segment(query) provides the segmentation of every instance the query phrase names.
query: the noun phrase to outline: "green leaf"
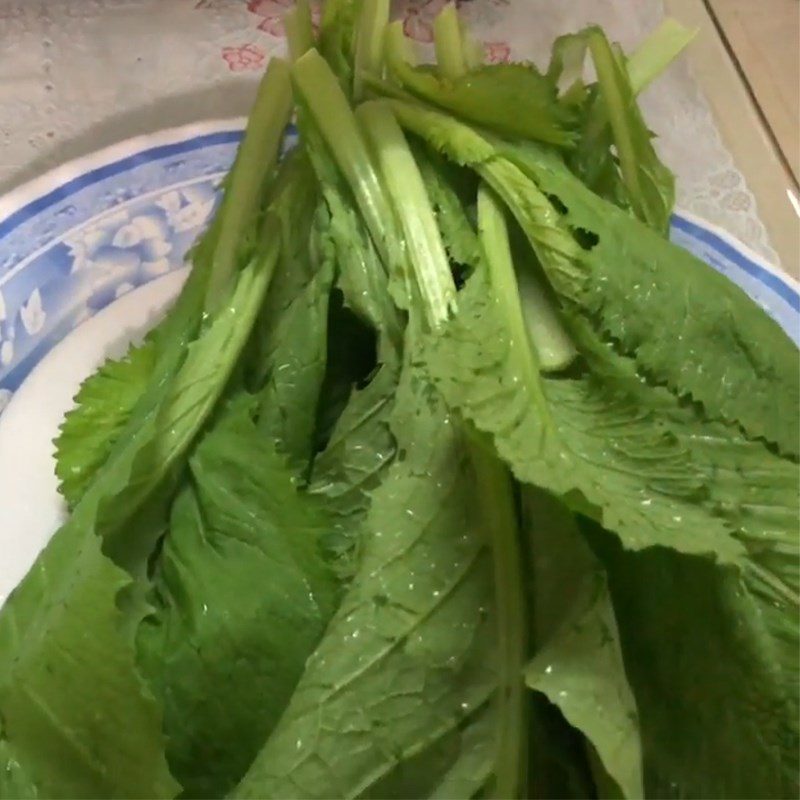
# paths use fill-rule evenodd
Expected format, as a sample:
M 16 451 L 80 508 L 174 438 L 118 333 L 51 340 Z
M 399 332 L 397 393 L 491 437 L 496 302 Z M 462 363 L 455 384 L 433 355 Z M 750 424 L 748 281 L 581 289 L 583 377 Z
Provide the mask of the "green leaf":
M 402 28 L 391 25 L 387 40 L 386 62 L 390 76 L 407 92 L 426 102 L 502 134 L 564 146 L 574 143 L 574 121 L 571 111 L 558 103 L 555 85 L 531 64 L 502 64 L 482 66 L 460 77 L 439 76 L 426 67 L 412 67 L 405 61 L 402 40 Z
M 37 800 L 37 790 L 31 778 L 16 758 L 8 742 L 0 737 L 0 796 L 17 800 Z
M 36 796 L 104 798 L 114 796 L 174 797 L 179 788 L 167 770 L 159 707 L 146 690 L 137 672 L 133 641 L 135 626 L 147 610 L 143 606 L 123 611 L 117 603 L 121 592 L 132 584 L 129 576 L 100 553 L 100 540 L 84 522 L 81 503 L 70 522 L 56 534 L 19 587 L 9 597 L 0 616 L 0 741 L 12 757 L 12 780 L 35 788 Z M 125 720 L 124 735 L 119 720 Z
M 128 439 L 119 438 L 119 458 L 124 461 L 132 452 L 133 468 L 127 475 L 125 483 L 115 491 L 115 499 L 99 517 L 97 531 L 107 538 L 106 549 L 120 563 L 126 564 L 131 550 L 139 557 L 137 545 L 126 537 L 125 524 L 169 475 L 178 468 L 192 443 L 222 394 L 250 335 L 258 310 L 263 300 L 277 255 L 275 246 L 265 250 L 257 260 L 241 271 L 234 291 L 227 304 L 198 339 L 190 344 L 183 363 L 171 382 L 163 390 L 163 399 L 141 417 L 135 414 L 127 426 L 137 431 Z M 109 496 L 104 468 L 89 491 L 102 498 Z M 112 472 L 108 481 L 113 484 L 117 476 Z M 112 451 L 109 466 L 116 456 Z
M 325 140 L 310 116 L 300 110 L 298 121 L 301 136 L 321 186 L 328 212 L 324 219 L 320 218 L 320 229 L 325 231 L 323 239 L 332 247 L 337 266 L 337 285 L 344 294 L 346 304 L 362 319 L 382 334 L 381 346 L 394 352 L 400 348 L 401 322 L 391 296 L 395 286 L 390 286 L 386 267 L 382 262 L 364 220 L 359 214 L 354 195 L 339 169 Z M 404 282 L 396 287 L 405 292 Z
M 221 206 L 209 229 L 191 251 L 193 270 L 176 303 L 166 317 L 148 336 L 143 347 L 133 349 L 122 359 L 108 362 L 84 382 L 76 399 L 78 406 L 68 413 L 56 442 L 56 473 L 60 480 L 60 488 L 71 508 L 75 507 L 102 466 L 108 461 L 115 443 L 139 426 L 146 404 L 153 402 L 153 394 L 145 391 L 147 385 L 158 386 L 171 379 L 185 356 L 187 346 L 197 334 L 209 294 L 214 294 L 212 306 L 230 294 L 228 282 L 236 266 L 249 261 L 257 220 L 258 201 L 262 198 L 264 179 L 276 162 L 282 136 L 290 111 L 289 75 L 285 64 L 274 58 L 262 83 L 234 164 L 227 178 Z M 129 425 L 135 410 L 141 418 L 134 426 Z
M 366 387 L 353 391 L 341 415 L 336 422 L 325 448 L 314 460 L 310 488 L 312 492 L 325 495 L 341 517 L 341 523 L 351 537 L 353 517 L 362 514 L 369 505 L 371 492 L 379 483 L 386 468 L 396 454 L 397 446 L 389 425 L 394 404 L 393 398 L 397 388 L 397 368 L 390 364 L 383 364 Z
M 498 198 L 483 184 L 478 191 L 478 226 L 492 289 L 500 304 L 507 312 L 511 346 L 521 351 L 516 355 L 519 368 L 523 372 L 529 369 L 551 372 L 564 369 L 575 359 L 576 351 L 562 325 L 557 311 L 534 272 L 531 264 L 525 264 L 516 272 L 512 258 L 511 244 L 503 208 Z M 535 376 L 529 376 L 529 383 L 535 382 Z
M 121 360 L 109 360 L 83 384 L 75 398 L 76 407 L 67 413 L 56 441 L 56 474 L 60 482 L 59 489 L 71 509 L 75 507 L 98 472 L 106 462 L 113 445 L 117 442 L 142 394 L 148 385 L 154 368 L 157 355 L 156 343 L 151 338 L 138 347 L 133 347 Z
M 599 322 L 605 334 L 636 359 L 641 368 L 679 394 L 701 402 L 708 416 L 740 424 L 751 438 L 764 437 L 792 456 L 798 453 L 800 421 L 794 411 L 800 403 L 800 375 L 796 368 L 797 348 L 775 322 L 737 286 L 687 252 L 663 239 L 619 210 L 591 193 L 555 159 L 534 146 L 506 149 L 505 153 L 536 181 L 539 190 L 556 199 L 568 210 L 559 222 L 527 215 L 521 207 L 512 207 L 536 249 L 545 271 L 558 292 L 567 294 Z M 570 252 L 567 278 L 574 291 L 565 288 L 563 228 L 582 231 L 595 242 L 588 251 Z M 582 282 L 573 280 L 576 266 L 585 276 Z M 551 237 L 559 234 L 558 245 Z
M 720 569 L 701 559 L 684 557 L 660 548 L 636 554 L 623 552 L 611 538 L 597 533 L 595 543 L 607 568 L 622 639 L 626 668 L 636 695 L 642 729 L 647 796 L 659 797 L 793 797 L 798 793 L 796 672 L 791 697 L 783 686 L 775 643 L 764 631 L 771 618 L 781 617 L 786 638 L 794 637 L 794 647 L 784 644 L 786 655 L 796 663 L 798 616 L 787 617 L 785 610 L 757 600 L 744 578 L 733 569 Z
M 797 492 L 798 464 L 775 454 L 762 442 L 746 440 L 737 427 L 704 421 L 696 406 L 680 403 L 666 389 L 649 387 L 636 370 L 636 363 L 591 340 L 585 326 L 572 328 L 595 372 L 616 391 L 626 393 L 657 414 L 662 424 L 689 454 L 694 472 L 700 475 L 706 490 L 699 501 L 708 515 L 723 519 L 748 552 L 739 572 L 725 567 L 713 570 L 691 558 L 680 558 L 659 549 L 636 556 L 620 553 L 602 534 L 594 537 L 607 565 L 622 638 L 626 667 L 636 694 L 644 740 L 647 789 L 653 796 L 794 796 L 797 782 L 800 601 L 800 543 L 797 536 L 800 499 Z M 669 738 L 667 729 L 685 731 L 678 744 Z M 737 764 L 737 769 L 718 773 L 715 764 Z M 655 629 L 664 633 L 656 638 L 647 634 Z M 639 608 L 627 606 L 638 596 Z
M 442 237 L 451 265 L 462 271 L 470 271 L 483 260 L 483 252 L 470 213 L 470 205 L 475 202 L 476 182 L 473 174 L 459 168 L 443 159 L 436 153 L 418 142 L 411 143 Z
M 271 342 L 265 344 L 268 375 L 261 397 L 259 428 L 278 448 L 299 472 L 308 467 L 314 445 L 316 415 L 326 367 L 328 310 L 333 273 L 333 264 L 329 263 L 321 266 L 318 272 L 283 313 L 274 327 L 274 337 Z
M 485 616 L 491 604 L 491 578 L 473 506 L 473 480 L 460 438 L 453 431 L 453 423 L 433 401 L 420 396 L 408 381 L 402 417 L 394 420 L 406 456 L 395 463 L 375 493 L 365 524 L 360 562 L 352 584 L 319 647 L 312 657 L 282 720 L 235 793 L 236 797 L 294 796 L 313 797 L 355 797 L 363 794 L 397 766 L 455 730 L 463 718 L 486 701 L 494 687 L 491 626 Z
M 460 726 L 409 759 L 400 761 L 386 776 L 370 787 L 369 791 L 359 796 L 364 800 L 371 797 L 375 800 L 407 800 L 411 798 L 427 798 L 445 800 L 478 796 L 489 783 L 495 766 L 496 752 L 494 737 L 496 722 L 492 704 L 487 703 L 462 722 Z
M 596 780 L 601 796 L 643 798 L 642 757 L 638 718 L 635 701 L 625 673 L 617 625 L 604 570 L 581 536 L 571 514 L 557 501 L 537 490 L 527 489 L 523 494 L 523 510 L 530 539 L 532 566 L 535 656 L 525 670 L 528 687 L 544 694 L 559 709 L 570 724 L 582 732 L 596 753 L 600 763 Z M 613 785 L 611 793 L 601 791 L 610 778 Z
M 321 201 L 320 190 L 307 154 L 298 148 L 287 154 L 278 176 L 270 209 L 276 228 L 273 233 L 279 241 L 279 255 L 265 300 L 259 312 L 252 339 L 243 358 L 244 384 L 252 392 L 261 391 L 271 366 L 271 353 L 276 347 L 277 330 L 287 310 L 307 288 L 325 257 L 319 248 L 328 224 Z
M 459 741 L 460 756 L 440 779 L 437 786 L 428 796 L 433 800 L 447 800 L 458 797 L 476 797 L 489 782 L 495 769 L 496 749 L 493 735 L 496 728 L 493 706 L 489 703 L 486 708 L 479 711 L 475 719 L 464 730 L 459 732 Z
M 589 756 L 592 751 L 582 734 L 567 723 L 559 708 L 547 700 L 544 694 L 533 691 L 530 695 L 531 705 L 529 716 L 531 722 L 529 731 L 530 749 L 529 765 L 530 781 L 529 797 L 534 798 L 571 798 L 575 800 L 584 800 L 598 795 L 595 779 L 590 768 Z
M 77 406 L 67 413 L 56 441 L 56 473 L 61 482 L 60 489 L 72 509 L 76 506 L 115 451 L 124 446 L 125 439 L 141 426 L 141 421 L 163 394 L 163 388 L 172 378 L 184 359 L 188 345 L 199 332 L 204 294 L 219 226 L 216 220 L 193 249 L 194 266 L 175 304 L 162 321 L 149 333 L 141 346 L 132 348 L 122 359 L 107 362 L 83 383 L 76 398 Z
M 470 797 L 479 792 L 488 782 L 494 768 L 496 749 L 494 745 L 494 718 L 491 704 L 487 703 L 458 727 L 409 759 L 399 761 L 391 771 L 360 796 L 364 800 L 371 797 L 375 800 L 406 800 L 410 798 L 450 798 Z
M 722 520 L 713 519 L 695 503 L 702 492 L 702 476 L 692 466 L 687 452 L 663 427 L 650 409 L 643 409 L 633 398 L 611 391 L 592 375 L 578 378 L 546 377 L 524 366 L 530 361 L 527 342 L 512 339 L 508 326 L 508 312 L 495 300 L 482 273 L 474 274 L 459 295 L 459 312 L 441 336 L 430 339 L 426 365 L 447 402 L 493 438 L 500 455 L 509 464 L 519 480 L 544 488 L 588 509 L 621 537 L 626 547 L 640 549 L 658 544 L 691 553 L 710 555 L 725 561 L 739 561 L 745 551 Z
M 322 558 L 322 543 L 331 531 L 331 521 L 318 499 L 299 491 L 281 454 L 251 416 L 259 400 L 246 395 L 232 401 L 215 427 L 201 442 L 190 461 L 191 480 L 175 502 L 170 532 L 161 555 L 155 580 L 155 612 L 139 629 L 138 648 L 143 671 L 164 708 L 169 762 L 189 797 L 221 797 L 238 782 L 274 727 L 334 609 L 339 582 Z M 300 410 L 297 415 L 313 426 Z

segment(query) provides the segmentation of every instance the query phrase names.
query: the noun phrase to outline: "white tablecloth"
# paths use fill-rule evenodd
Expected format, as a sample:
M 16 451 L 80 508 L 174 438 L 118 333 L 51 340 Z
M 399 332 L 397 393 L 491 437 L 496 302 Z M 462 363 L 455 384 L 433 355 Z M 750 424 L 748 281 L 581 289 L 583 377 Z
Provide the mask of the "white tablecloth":
M 0 192 L 20 183 L 61 162 L 133 135 L 207 118 L 221 118 L 246 114 L 260 72 L 272 54 L 286 52 L 281 18 L 291 0 L 0 0 Z M 678 63 L 642 99 L 650 126 L 658 133 L 661 152 L 678 177 L 678 205 L 722 227 L 777 264 L 748 188 L 719 137 L 709 109 L 685 63 Z M 661 0 L 461 0 L 459 7 L 485 44 L 489 60 L 516 58 L 545 62 L 554 36 L 596 21 L 627 48 L 638 42 L 662 19 Z M 400 0 L 394 13 L 404 20 L 406 31 L 423 44 L 431 40 L 431 20 L 445 0 Z

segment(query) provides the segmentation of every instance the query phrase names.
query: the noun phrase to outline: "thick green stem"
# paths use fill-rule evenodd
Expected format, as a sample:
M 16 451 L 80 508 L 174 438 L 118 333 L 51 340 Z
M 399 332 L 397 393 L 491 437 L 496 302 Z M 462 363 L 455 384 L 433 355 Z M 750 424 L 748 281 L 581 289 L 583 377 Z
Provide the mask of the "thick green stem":
M 387 100 L 401 125 L 425 139 L 457 163 L 469 165 L 496 193 L 518 220 L 558 294 L 571 298 L 579 298 L 585 281 L 585 268 L 582 262 L 583 252 L 550 200 L 528 176 L 514 163 L 498 156 L 497 147 L 472 128 L 441 112 L 410 102 L 399 100 Z
M 561 323 L 556 310 L 531 268 L 515 270 L 510 245 L 504 210 L 497 196 L 483 184 L 478 192 L 478 218 L 479 232 L 488 266 L 493 290 L 503 308 L 516 357 L 520 369 L 532 385 L 539 385 L 534 370 L 549 371 L 563 369 L 575 358 L 576 350 Z
M 461 29 L 462 49 L 466 70 L 469 71 L 477 69 L 483 65 L 485 56 L 483 44 L 473 36 L 467 25 L 461 20 L 459 20 Z
M 291 61 L 293 62 L 297 60 L 314 46 L 314 36 L 310 8 L 308 0 L 297 0 L 296 5 L 285 14 L 284 23 Z
M 591 31 L 588 37 L 589 46 L 597 74 L 605 107 L 612 129 L 624 183 L 633 198 L 642 198 L 642 193 L 636 152 L 630 128 L 625 117 L 626 111 L 625 100 L 621 92 L 616 73 L 617 67 L 615 55 L 602 33 Z
M 376 167 L 372 160 L 363 134 L 341 86 L 325 60 L 316 50 L 312 48 L 292 66 L 292 76 L 298 95 L 323 138 L 350 187 L 372 238 L 384 263 L 388 267 L 396 260 L 399 244 L 394 216 Z
M 558 312 L 553 302 L 548 296 L 545 288 L 535 274 L 533 265 L 522 264 L 517 272 L 518 288 L 527 329 L 538 356 L 541 371 L 548 372 L 563 370 L 578 356 L 575 347 L 560 320 Z
M 224 294 L 237 265 L 237 253 L 243 234 L 255 218 L 265 180 L 277 163 L 285 128 L 289 121 L 292 108 L 292 92 L 288 65 L 282 59 L 274 58 L 270 62 L 265 75 L 261 82 L 236 159 L 228 177 L 228 185 L 215 223 L 218 231 L 206 293 L 204 306 L 206 313 L 213 313 L 224 300 Z
M 508 468 L 496 455 L 490 445 L 476 435 L 470 442 L 470 453 L 476 477 L 476 490 L 486 529 L 492 545 L 498 638 L 499 668 L 497 696 L 496 762 L 491 797 L 502 799 L 525 797 L 526 757 L 526 690 L 523 679 L 523 670 L 526 660 L 528 622 L 522 579 L 522 562 L 512 480 Z
M 363 98 L 365 74 L 379 78 L 382 76 L 383 64 L 383 54 L 386 29 L 389 23 L 389 0 L 364 0 L 358 23 L 357 39 L 354 69 L 354 98 L 357 102 Z
M 693 40 L 697 34 L 697 30 L 689 30 L 673 19 L 666 19 L 631 55 L 627 61 L 627 69 L 632 89 L 635 94 L 639 94 L 668 67 Z
M 387 188 L 403 230 L 408 257 L 425 310 L 428 323 L 434 329 L 447 320 L 455 305 L 456 291 L 447 256 L 432 206 L 428 197 L 421 174 L 403 133 L 388 104 L 381 101 L 371 101 L 360 106 L 356 112 L 380 165 L 383 181 Z
M 539 385 L 538 370 L 539 366 L 538 355 L 530 340 L 520 300 L 510 247 L 507 227 L 503 210 L 494 193 L 484 185 L 480 185 L 478 196 L 478 224 L 479 234 L 488 267 L 492 290 L 501 306 L 508 329 L 517 365 L 527 385 L 533 387 Z
M 412 66 L 416 66 L 416 57 L 410 41 L 405 37 L 401 21 L 396 21 L 389 24 L 385 30 L 384 41 L 384 55 L 388 67 L 391 73 L 393 65 L 398 65 L 407 64 Z
M 434 42 L 439 71 L 442 77 L 452 80 L 462 77 L 466 72 L 466 64 L 464 55 L 461 28 L 456 8 L 453 4 L 448 4 L 441 11 L 434 20 Z

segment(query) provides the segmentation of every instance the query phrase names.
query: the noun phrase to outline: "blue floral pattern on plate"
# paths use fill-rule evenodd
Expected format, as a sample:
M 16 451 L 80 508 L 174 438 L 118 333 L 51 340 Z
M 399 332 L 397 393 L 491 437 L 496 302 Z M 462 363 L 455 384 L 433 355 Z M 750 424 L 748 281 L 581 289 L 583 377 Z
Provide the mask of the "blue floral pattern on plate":
M 88 318 L 129 291 L 184 265 L 186 252 L 212 216 L 218 202 L 220 182 L 232 162 L 241 135 L 242 120 L 197 124 L 131 140 L 56 170 L 0 199 L 0 412 L 36 364 L 61 339 Z M 673 218 L 672 239 L 735 281 L 769 312 L 796 342 L 800 343 L 800 294 L 796 285 L 719 230 L 680 213 Z M 291 146 L 295 133 L 290 131 L 285 145 Z

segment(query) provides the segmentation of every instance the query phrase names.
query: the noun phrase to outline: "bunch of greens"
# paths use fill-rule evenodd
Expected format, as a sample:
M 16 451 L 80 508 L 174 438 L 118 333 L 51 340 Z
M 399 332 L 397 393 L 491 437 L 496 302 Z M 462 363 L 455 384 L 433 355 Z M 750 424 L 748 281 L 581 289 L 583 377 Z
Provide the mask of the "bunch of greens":
M 529 64 L 483 65 L 479 48 L 448 6 L 435 22 L 436 65 L 419 65 L 398 24 L 389 24 L 388 0 L 329 0 L 316 36 L 306 3 L 299 3 L 286 19 L 293 64 L 273 59 L 262 82 L 215 220 L 191 253 L 193 270 L 175 307 L 144 342 L 85 381 L 57 439 L 57 470 L 71 515 L 0 612 L 0 797 L 229 797 L 250 798 L 795 797 L 798 790 L 798 352 L 777 326 L 738 289 L 665 239 L 675 191 L 635 99 L 691 38 L 670 22 L 628 57 L 596 27 L 557 40 L 546 73 Z M 301 143 L 281 160 L 282 133 L 294 112 Z M 597 80 L 584 78 L 589 57 Z

